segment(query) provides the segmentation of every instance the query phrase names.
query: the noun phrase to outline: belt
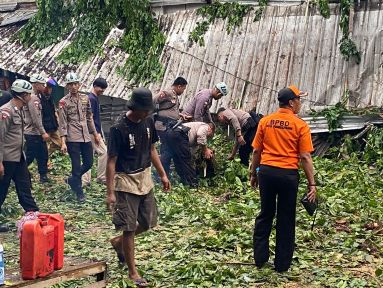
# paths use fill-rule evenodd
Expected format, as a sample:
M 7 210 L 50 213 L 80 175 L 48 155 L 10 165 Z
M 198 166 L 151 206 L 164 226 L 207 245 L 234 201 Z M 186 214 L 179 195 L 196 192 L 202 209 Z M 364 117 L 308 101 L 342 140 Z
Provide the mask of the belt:
M 175 128 L 173 129 L 176 130 L 176 129 L 186 134 L 187 135 L 191 128 L 183 125 L 181 124 L 179 125 Z
M 176 124 L 177 120 L 169 117 L 157 115 L 155 115 L 154 118 L 155 121 L 159 121 L 163 123 L 165 125 L 171 125 L 173 122 L 173 125 Z
M 256 127 L 256 124 L 254 120 L 250 117 L 243 126 L 242 129 L 241 128 L 243 134 L 247 132 L 250 129 Z
M 172 118 L 163 116 L 155 115 L 154 118 L 155 121 L 163 122 L 162 123 L 165 127 L 166 130 L 172 128 L 175 124 L 176 126 L 177 120 L 173 119 Z

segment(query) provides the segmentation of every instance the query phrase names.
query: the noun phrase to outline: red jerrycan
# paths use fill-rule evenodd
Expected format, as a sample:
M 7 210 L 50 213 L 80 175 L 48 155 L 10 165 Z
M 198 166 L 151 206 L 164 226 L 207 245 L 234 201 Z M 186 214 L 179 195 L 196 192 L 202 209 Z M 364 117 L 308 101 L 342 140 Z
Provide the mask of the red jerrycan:
M 54 271 L 54 227 L 48 224 L 47 218 L 40 218 L 42 219 L 31 220 L 24 223 L 20 241 L 20 262 L 22 278 L 26 280 L 29 279 L 35 279 L 38 277 L 45 277 Z
M 41 219 L 46 218 L 48 223 L 48 225 L 52 225 L 54 228 L 54 244 L 55 242 L 54 249 L 54 270 L 58 270 L 63 268 L 64 260 L 64 221 L 63 217 L 59 214 L 50 214 L 40 213 L 38 217 Z

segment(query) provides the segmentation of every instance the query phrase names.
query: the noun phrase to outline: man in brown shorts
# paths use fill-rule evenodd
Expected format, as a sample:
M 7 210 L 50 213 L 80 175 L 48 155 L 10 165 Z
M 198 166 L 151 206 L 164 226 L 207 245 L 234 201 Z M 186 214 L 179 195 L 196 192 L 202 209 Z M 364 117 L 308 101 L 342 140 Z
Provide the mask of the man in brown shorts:
M 134 239 L 136 235 L 154 227 L 157 223 L 157 209 L 153 191 L 154 185 L 151 174 L 151 164 L 153 163 L 161 179 L 165 191 L 170 190 L 170 184 L 155 147 L 158 138 L 152 118 L 148 117 L 154 109 L 152 94 L 147 88 L 138 88 L 133 90 L 128 106 L 129 110 L 117 120 L 116 124 L 111 127 L 108 146 L 108 156 L 106 173 L 107 183 L 107 204 L 113 215 L 113 222 L 117 230 L 123 231 L 123 235 L 112 239 L 111 242 L 118 255 L 120 262 L 126 262 L 129 272 L 129 276 L 139 288 L 148 286 L 147 281 L 139 275 L 135 265 L 134 248 Z

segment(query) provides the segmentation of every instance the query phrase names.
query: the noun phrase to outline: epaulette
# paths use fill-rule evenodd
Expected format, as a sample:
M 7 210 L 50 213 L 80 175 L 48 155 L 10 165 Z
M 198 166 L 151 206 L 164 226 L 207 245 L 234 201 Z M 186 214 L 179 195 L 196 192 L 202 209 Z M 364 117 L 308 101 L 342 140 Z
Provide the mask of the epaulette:
M 162 91 L 158 94 L 160 94 L 158 98 L 161 100 L 165 98 L 167 96 L 165 91 Z

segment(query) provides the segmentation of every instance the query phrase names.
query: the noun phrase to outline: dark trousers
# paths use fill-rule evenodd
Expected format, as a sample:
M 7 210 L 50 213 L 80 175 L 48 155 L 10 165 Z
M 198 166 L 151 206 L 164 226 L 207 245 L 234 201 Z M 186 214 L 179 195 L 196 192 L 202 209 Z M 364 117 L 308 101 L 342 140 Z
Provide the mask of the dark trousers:
M 82 183 L 81 179 L 82 175 L 86 173 L 92 167 L 93 161 L 93 150 L 91 142 L 66 142 L 67 148 L 71 160 L 72 168 L 72 176 L 68 179 L 68 183 L 73 191 L 75 191 L 78 197 L 83 195 Z
M 176 172 L 180 177 L 182 183 L 188 185 L 192 186 L 196 186 L 197 184 L 196 172 L 192 165 L 192 157 L 190 149 L 188 135 L 178 128 L 173 130 L 171 129 L 167 129 L 166 134 L 167 134 L 166 138 L 167 144 L 170 149 L 168 150 L 174 162 Z
M 22 156 L 22 161 L 18 162 L 3 161 L 4 170 L 4 174 L 2 178 L 0 178 L 0 210 L 6 198 L 10 184 L 11 180 L 14 181 L 20 205 L 22 206 L 25 212 L 34 211 L 38 211 L 39 209 L 36 204 L 31 192 L 31 181 L 29 172 L 27 166 L 26 162 Z
M 160 160 L 163 167 L 168 177 L 170 177 L 170 167 L 173 156 L 171 152 L 171 149 L 168 143 L 169 143 L 168 136 L 166 132 L 167 131 L 157 131 L 158 135 L 160 139 Z
M 251 154 L 253 150 L 252 143 L 255 136 L 257 127 L 254 127 L 250 128 L 245 132 L 243 136 L 246 143 L 245 145 L 239 146 L 239 150 L 238 150 L 240 158 L 240 162 L 247 167 L 249 166 L 249 162 L 250 154 Z
M 256 265 L 260 266 L 269 260 L 269 238 L 275 213 L 277 211 L 276 228 L 276 245 L 274 265 L 277 271 L 286 271 L 291 265 L 295 242 L 295 230 L 296 202 L 299 179 L 298 171 L 293 169 L 284 169 L 261 165 L 259 173 L 259 181 L 261 204 L 261 211 L 256 219 L 253 238 L 254 242 L 254 257 Z
M 38 171 L 40 175 L 45 175 L 48 173 L 48 169 L 47 165 L 48 161 L 48 152 L 47 143 L 43 140 L 41 135 L 25 135 L 26 143 L 26 160 L 28 167 L 36 158 L 38 166 Z

